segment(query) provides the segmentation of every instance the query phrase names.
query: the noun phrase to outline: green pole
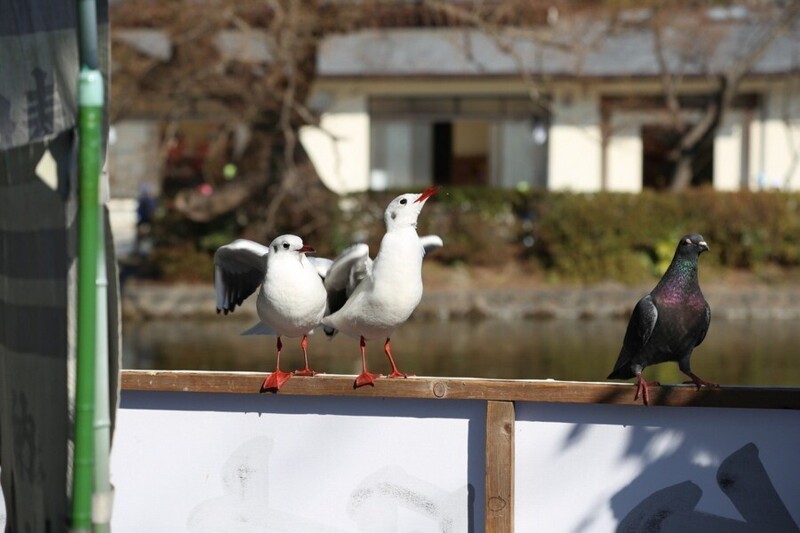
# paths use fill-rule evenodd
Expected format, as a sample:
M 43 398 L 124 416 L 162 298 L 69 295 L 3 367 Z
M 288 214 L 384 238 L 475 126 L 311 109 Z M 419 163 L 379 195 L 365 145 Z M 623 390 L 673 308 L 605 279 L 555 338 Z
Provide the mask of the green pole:
M 99 71 L 85 68 L 80 72 L 79 87 L 79 165 L 80 173 L 79 204 L 78 297 L 76 393 L 75 438 L 73 474 L 72 513 L 72 531 L 91 531 L 94 455 L 94 423 L 96 328 L 96 293 L 97 259 L 99 243 L 99 185 L 103 108 L 103 80 Z
M 72 531 L 77 532 L 90 532 L 92 525 L 92 499 L 94 480 L 94 426 L 95 378 L 97 316 L 96 285 L 98 249 L 101 245 L 99 229 L 100 212 L 99 179 L 101 168 L 101 149 L 104 97 L 104 88 L 102 76 L 98 69 L 96 4 L 94 0 L 78 0 L 78 42 L 81 67 L 78 91 L 79 121 L 79 198 L 78 301 L 75 427 L 72 498 Z

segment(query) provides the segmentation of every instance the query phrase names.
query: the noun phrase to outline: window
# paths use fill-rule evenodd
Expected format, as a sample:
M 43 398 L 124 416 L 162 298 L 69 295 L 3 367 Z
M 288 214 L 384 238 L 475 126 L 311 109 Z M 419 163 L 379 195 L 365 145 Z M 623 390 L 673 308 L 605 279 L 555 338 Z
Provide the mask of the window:
M 371 188 L 378 190 L 435 184 L 456 185 L 491 185 L 501 187 L 545 187 L 547 168 L 547 116 L 527 98 L 427 98 L 375 98 L 370 103 L 371 127 Z

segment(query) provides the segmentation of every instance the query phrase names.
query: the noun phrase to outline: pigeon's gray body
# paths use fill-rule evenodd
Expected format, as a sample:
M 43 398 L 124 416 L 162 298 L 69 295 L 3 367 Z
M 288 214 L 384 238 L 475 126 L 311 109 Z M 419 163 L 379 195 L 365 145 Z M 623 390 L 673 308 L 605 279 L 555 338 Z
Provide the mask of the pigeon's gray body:
M 647 366 L 668 361 L 677 361 L 682 372 L 693 377 L 689 360 L 693 351 L 705 338 L 710 322 L 710 308 L 700 289 L 697 275 L 699 254 L 708 249 L 702 236 L 693 233 L 682 238 L 671 263 L 664 275 L 653 291 L 638 302 L 632 313 L 617 361 L 608 379 L 627 379 L 635 377 Z

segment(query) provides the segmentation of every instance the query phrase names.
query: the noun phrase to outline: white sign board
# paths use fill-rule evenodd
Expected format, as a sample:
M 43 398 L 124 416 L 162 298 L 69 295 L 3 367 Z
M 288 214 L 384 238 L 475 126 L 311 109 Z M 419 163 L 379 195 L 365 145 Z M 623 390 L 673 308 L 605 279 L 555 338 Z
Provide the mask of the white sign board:
M 470 485 L 483 487 L 484 470 L 481 456 L 485 438 L 485 405 L 481 402 L 150 392 L 145 393 L 126 391 L 122 396 L 112 454 L 112 481 L 116 490 L 112 527 L 115 533 L 243 532 L 268 531 L 305 533 L 310 532 L 462 532 L 471 530 Z M 483 492 L 477 499 L 482 510 Z
M 702 531 L 706 533 L 799 531 L 800 517 L 800 415 L 798 411 L 652 407 L 516 403 L 516 425 L 515 526 L 517 531 L 577 532 L 675 532 Z

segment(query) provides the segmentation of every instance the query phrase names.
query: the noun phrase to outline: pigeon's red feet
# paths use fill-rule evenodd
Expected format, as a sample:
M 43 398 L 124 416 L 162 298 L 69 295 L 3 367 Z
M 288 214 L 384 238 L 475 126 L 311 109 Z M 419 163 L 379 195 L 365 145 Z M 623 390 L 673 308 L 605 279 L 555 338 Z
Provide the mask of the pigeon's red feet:
M 415 375 L 413 374 L 409 374 L 400 372 L 400 371 L 396 369 L 385 377 L 390 378 L 402 378 L 415 377 Z
M 374 380 L 381 377 L 381 374 L 377 373 L 370 373 L 365 370 L 360 374 L 356 378 L 354 382 L 354 389 L 362 386 L 369 385 L 374 386 Z
M 693 373 L 687 373 L 692 379 L 688 381 L 683 382 L 683 384 L 692 384 L 696 385 L 698 391 L 703 386 L 710 388 L 721 388 L 718 384 L 707 381 L 702 379 Z
M 660 386 L 660 383 L 656 381 L 647 382 L 641 375 L 642 374 L 637 374 L 637 379 L 638 381 L 637 388 L 634 399 L 635 401 L 639 399 L 640 393 L 642 396 L 644 405 L 648 405 L 649 407 L 650 402 L 649 395 L 648 386 Z
M 310 377 L 314 376 L 318 374 L 319 373 L 309 368 L 305 368 L 301 370 L 295 370 L 292 375 L 299 376 L 303 376 Z
M 276 392 L 280 389 L 283 384 L 291 378 L 292 374 L 288 372 L 284 372 L 279 370 L 274 370 L 265 380 L 261 388 L 261 392 L 271 391 Z

